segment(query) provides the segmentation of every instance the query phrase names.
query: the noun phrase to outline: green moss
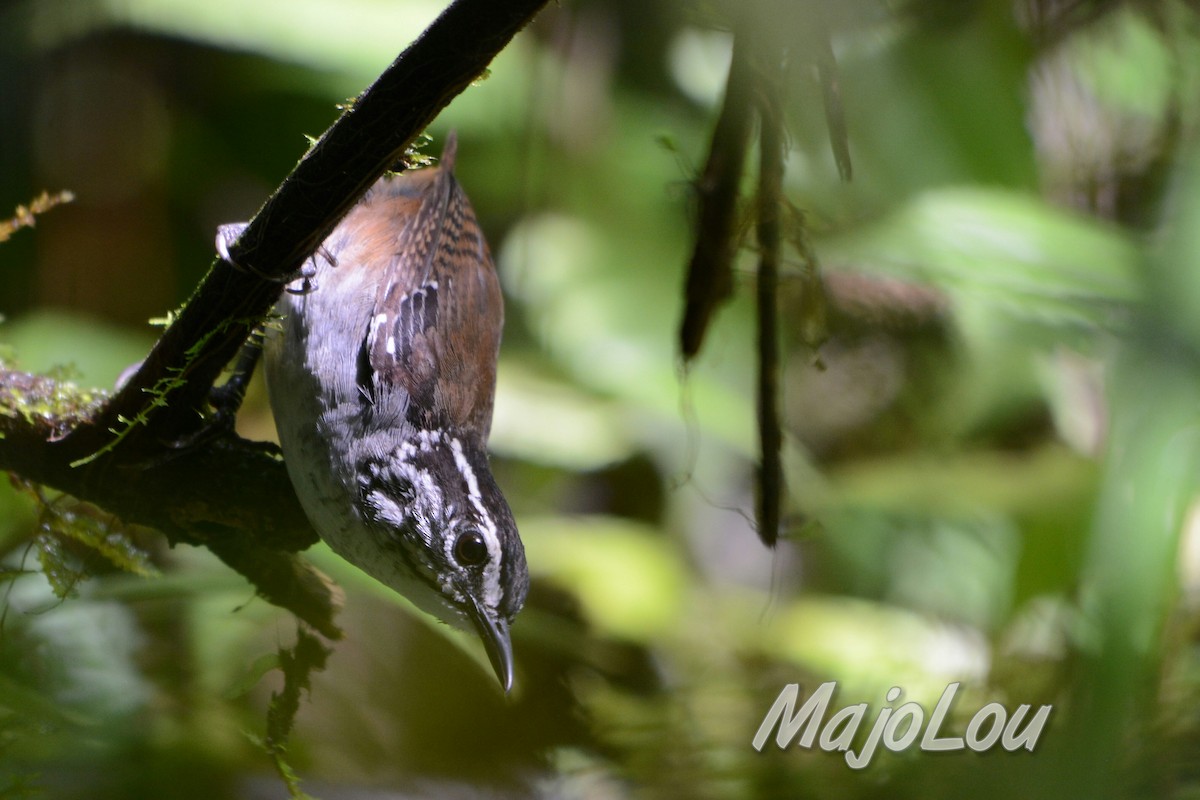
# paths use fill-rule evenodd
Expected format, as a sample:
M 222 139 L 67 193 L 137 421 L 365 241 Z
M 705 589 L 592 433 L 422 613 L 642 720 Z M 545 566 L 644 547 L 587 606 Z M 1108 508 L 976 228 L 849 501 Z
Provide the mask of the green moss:
M 69 381 L 55 379 L 51 377 L 18 374 L 18 378 L 0 386 L 0 414 L 13 418 L 21 418 L 31 425 L 48 425 L 58 433 L 64 433 L 79 422 L 91 418 L 108 398 L 108 394 L 102 390 L 84 389 Z

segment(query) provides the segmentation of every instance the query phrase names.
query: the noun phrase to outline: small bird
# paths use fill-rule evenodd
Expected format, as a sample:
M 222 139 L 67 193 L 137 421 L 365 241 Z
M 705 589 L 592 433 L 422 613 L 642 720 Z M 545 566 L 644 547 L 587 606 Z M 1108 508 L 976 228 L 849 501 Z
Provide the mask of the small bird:
M 453 175 L 457 138 L 450 134 L 438 167 L 381 178 L 336 228 L 276 306 L 282 323 L 265 337 L 265 368 L 268 390 L 289 475 L 311 524 L 335 552 L 443 621 L 479 634 L 505 692 L 512 688 L 513 664 L 509 627 L 527 597 L 528 574 L 523 547 L 510 508 L 490 471 L 486 443 L 490 431 L 504 307 L 495 267 L 469 200 Z

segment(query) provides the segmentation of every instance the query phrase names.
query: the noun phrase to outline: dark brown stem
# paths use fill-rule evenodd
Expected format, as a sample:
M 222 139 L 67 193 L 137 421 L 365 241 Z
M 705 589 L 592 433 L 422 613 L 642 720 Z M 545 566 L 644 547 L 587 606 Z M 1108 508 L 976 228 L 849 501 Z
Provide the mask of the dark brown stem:
M 759 95 L 760 143 L 760 170 L 757 197 L 757 238 L 759 253 L 757 280 L 758 342 L 759 379 L 758 384 L 758 416 L 761 456 L 758 485 L 759 499 L 758 520 L 759 536 L 766 545 L 775 546 L 780 525 L 783 483 L 781 457 L 782 437 L 778 398 L 779 343 L 778 338 L 777 297 L 781 236 L 782 185 L 785 147 L 782 112 L 779 94 L 782 89 L 782 68 L 780 51 L 766 53 Z

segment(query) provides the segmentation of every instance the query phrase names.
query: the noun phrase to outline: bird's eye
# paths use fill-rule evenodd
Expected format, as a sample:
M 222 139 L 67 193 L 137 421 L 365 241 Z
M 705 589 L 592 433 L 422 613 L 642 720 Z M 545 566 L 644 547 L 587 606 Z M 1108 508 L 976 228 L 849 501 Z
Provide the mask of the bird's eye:
M 481 534 L 477 531 L 471 530 L 459 535 L 454 546 L 454 556 L 461 565 L 468 567 L 476 567 L 486 563 L 488 556 L 488 549 Z

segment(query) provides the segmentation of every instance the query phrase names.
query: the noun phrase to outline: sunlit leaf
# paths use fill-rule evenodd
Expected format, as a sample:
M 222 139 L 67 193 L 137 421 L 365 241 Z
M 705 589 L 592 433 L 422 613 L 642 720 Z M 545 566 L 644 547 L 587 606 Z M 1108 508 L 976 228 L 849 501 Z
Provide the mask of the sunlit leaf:
M 861 232 L 825 243 L 821 248 L 824 264 L 858 271 L 877 272 L 933 284 L 950 293 L 958 304 L 982 305 L 1035 324 L 1071 328 L 1123 330 L 1132 306 L 1142 297 L 1137 278 L 1141 258 L 1131 239 L 1116 229 L 1054 207 L 1032 195 L 996 190 L 963 188 L 932 191 L 918 197 L 884 221 Z

